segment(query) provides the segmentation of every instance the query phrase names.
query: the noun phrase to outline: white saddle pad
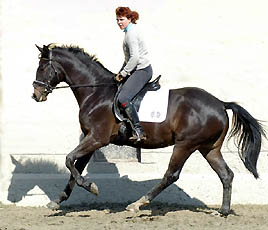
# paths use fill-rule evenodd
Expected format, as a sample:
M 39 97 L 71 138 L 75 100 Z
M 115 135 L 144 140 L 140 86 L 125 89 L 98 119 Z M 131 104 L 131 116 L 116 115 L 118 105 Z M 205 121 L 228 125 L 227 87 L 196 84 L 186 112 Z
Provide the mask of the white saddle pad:
M 159 90 L 155 91 L 148 91 L 145 96 L 141 102 L 140 108 L 138 113 L 140 121 L 147 122 L 163 122 L 166 118 L 168 102 L 169 93 L 169 89 L 161 88 Z

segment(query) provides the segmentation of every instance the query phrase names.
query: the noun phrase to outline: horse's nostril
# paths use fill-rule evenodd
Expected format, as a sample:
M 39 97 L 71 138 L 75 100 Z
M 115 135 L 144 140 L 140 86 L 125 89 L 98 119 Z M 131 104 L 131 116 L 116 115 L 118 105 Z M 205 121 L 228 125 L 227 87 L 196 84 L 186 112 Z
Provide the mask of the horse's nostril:
M 38 102 L 37 96 L 33 93 L 32 95 L 32 99 L 33 99 Z

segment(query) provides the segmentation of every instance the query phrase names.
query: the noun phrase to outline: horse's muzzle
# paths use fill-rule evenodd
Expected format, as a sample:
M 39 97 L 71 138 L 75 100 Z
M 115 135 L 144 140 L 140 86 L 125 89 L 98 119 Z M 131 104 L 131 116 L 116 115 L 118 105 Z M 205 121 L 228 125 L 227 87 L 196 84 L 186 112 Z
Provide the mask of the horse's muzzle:
M 48 93 L 40 91 L 36 88 L 34 88 L 34 92 L 32 96 L 32 100 L 33 99 L 38 102 L 42 102 L 47 100 L 47 97 Z

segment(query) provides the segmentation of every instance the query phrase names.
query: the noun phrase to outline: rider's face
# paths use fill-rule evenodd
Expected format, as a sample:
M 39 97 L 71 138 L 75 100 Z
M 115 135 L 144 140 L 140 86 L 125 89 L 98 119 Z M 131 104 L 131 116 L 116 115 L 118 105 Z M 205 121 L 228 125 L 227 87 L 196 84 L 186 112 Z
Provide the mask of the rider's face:
M 131 21 L 131 20 L 126 17 L 123 17 L 121 16 L 116 18 L 117 23 L 121 30 L 123 30 L 128 26 Z

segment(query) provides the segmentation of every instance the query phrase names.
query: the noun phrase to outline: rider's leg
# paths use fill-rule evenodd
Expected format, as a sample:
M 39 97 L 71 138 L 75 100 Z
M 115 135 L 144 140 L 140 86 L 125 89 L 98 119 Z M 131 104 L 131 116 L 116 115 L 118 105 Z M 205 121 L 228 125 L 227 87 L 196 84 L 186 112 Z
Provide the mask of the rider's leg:
M 144 69 L 137 70 L 132 73 L 128 78 L 122 87 L 120 92 L 118 96 L 118 101 L 121 106 L 125 111 L 131 123 L 134 130 L 134 137 L 131 139 L 137 140 L 144 139 L 145 135 L 144 135 L 141 127 L 139 122 L 139 118 L 137 112 L 134 107 L 131 101 L 144 86 L 152 77 L 152 70 L 151 66 L 149 66 Z
M 123 108 L 132 125 L 133 131 L 133 135 L 130 139 L 130 140 L 140 142 L 138 141 L 142 141 L 146 140 L 146 137 L 140 124 L 139 118 L 136 110 L 132 102 L 128 102 L 121 105 Z

